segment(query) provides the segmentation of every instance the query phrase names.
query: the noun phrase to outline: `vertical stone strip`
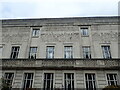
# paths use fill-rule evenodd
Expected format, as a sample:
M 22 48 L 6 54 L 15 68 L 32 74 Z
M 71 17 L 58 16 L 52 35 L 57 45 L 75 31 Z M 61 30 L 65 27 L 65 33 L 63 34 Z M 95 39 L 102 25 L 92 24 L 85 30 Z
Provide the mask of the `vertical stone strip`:
M 76 87 L 79 89 L 84 89 L 85 88 L 84 79 L 84 75 L 83 71 L 77 71 L 76 74 L 76 80 L 75 78 L 76 82 Z
M 2 53 L 0 53 L 0 87 L 2 83 L 1 79 L 2 77 L 2 60 L 1 56 L 2 58 Z M 2 44 L 2 20 L 0 20 L 0 44 Z M 1 10 L 2 12 L 1 7 L 1 3 L 0 5 L 0 13 L 2 16 L 2 13 Z M 1 86 L 0 89 L 1 90 Z
M 13 82 L 13 87 L 11 88 L 22 88 L 23 86 L 23 71 L 22 70 L 18 70 L 17 72 L 16 70 L 15 76 Z
M 43 83 L 42 74 L 44 72 L 40 71 L 35 71 L 35 73 L 34 80 L 33 85 L 34 83 L 33 88 L 42 88 L 43 86 L 42 87 Z

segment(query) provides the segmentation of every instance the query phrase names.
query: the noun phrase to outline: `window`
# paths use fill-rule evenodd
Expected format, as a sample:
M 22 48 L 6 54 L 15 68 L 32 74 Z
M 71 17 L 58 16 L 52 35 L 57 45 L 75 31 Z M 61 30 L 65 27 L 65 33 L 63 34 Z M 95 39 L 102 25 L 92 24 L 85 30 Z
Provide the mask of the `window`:
M 84 46 L 83 49 L 83 58 L 87 58 L 85 59 L 90 58 L 91 58 L 91 54 L 90 47 L 88 46 Z
M 30 59 L 36 59 L 37 49 L 37 47 L 30 47 L 29 56 Z
M 74 90 L 74 73 L 65 73 L 64 76 L 64 86 L 65 90 Z
M 33 29 L 32 32 L 32 36 L 39 36 L 40 29 Z
M 9 56 L 13 59 L 19 58 L 18 57 L 20 47 L 18 46 L 14 46 L 12 47 L 11 56 Z
M 117 74 L 107 74 L 108 85 L 117 85 Z
M 53 90 L 53 73 L 44 73 L 44 89 L 42 90 Z
M 67 58 L 73 58 L 72 47 L 73 46 L 65 46 L 64 49 L 64 57 Z
M 46 54 L 46 58 L 54 58 L 54 46 L 47 46 Z
M 33 78 L 33 73 L 24 73 L 24 84 L 23 88 L 25 89 L 30 88 L 32 88 Z
M 111 58 L 110 47 L 111 46 L 102 46 L 103 56 L 105 58 Z
M 86 73 L 85 75 L 86 83 L 86 90 L 96 90 L 96 86 L 95 81 L 96 83 L 95 78 L 95 74 L 90 74 Z
M 88 36 L 88 28 L 81 28 L 81 35 L 84 36 Z
M 11 86 L 12 88 L 13 76 L 14 78 L 14 73 L 5 73 L 4 80 L 5 78 L 5 82 L 6 84 Z
M 0 58 L 2 58 L 2 52 L 3 48 L 1 46 L 0 48 Z

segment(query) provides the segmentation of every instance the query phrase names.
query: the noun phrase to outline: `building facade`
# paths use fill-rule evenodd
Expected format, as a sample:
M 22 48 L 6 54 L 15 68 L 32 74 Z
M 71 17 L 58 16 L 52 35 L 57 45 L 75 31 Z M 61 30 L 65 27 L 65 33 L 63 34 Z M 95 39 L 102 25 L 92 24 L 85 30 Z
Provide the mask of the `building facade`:
M 1 35 L 2 39 L 2 43 L 0 43 L 0 50 L 2 61 L 2 70 L 3 76 L 7 83 L 11 84 L 12 88 L 41 88 L 45 90 L 53 90 L 53 88 L 62 88 L 66 90 L 72 90 L 76 88 L 82 89 L 86 88 L 88 90 L 94 90 L 97 88 L 103 88 L 109 85 L 120 85 L 120 63 L 119 56 L 118 47 L 120 43 L 118 38 L 120 34 L 118 31 L 118 17 L 78 17 L 76 18 L 54 18 L 32 19 L 20 19 L 2 20 L 2 33 Z

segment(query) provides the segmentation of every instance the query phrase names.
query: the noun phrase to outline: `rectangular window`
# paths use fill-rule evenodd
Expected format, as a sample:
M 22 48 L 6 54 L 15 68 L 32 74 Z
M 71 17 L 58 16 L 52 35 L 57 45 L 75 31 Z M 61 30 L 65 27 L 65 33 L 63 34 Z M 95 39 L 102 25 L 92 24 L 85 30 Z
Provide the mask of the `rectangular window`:
M 37 51 L 37 47 L 30 47 L 29 56 L 30 59 L 36 59 Z
M 65 90 L 74 90 L 74 73 L 65 73 L 64 76 L 64 86 Z
M 117 85 L 117 74 L 107 74 L 108 85 Z
M 102 46 L 103 56 L 105 58 L 111 58 L 110 47 L 111 46 Z
M 86 46 L 84 46 L 83 49 L 83 58 L 89 58 L 90 60 L 91 56 L 91 52 L 90 47 Z
M 81 35 L 84 36 L 88 36 L 88 28 L 81 28 Z
M 44 73 L 44 89 L 42 90 L 53 90 L 53 73 Z
M 33 29 L 32 32 L 32 36 L 39 36 L 40 29 Z
M 32 88 L 33 78 L 33 73 L 24 73 L 24 84 L 23 88 L 25 89 L 30 88 Z
M 11 56 L 9 56 L 13 59 L 19 58 L 18 57 L 20 47 L 18 46 L 14 46 L 12 47 Z
M 13 77 L 14 77 L 14 73 L 5 73 L 5 77 L 4 75 L 5 82 L 7 85 L 12 87 Z
M 54 58 L 54 46 L 47 46 L 46 54 L 46 58 Z
M 95 74 L 90 74 L 86 73 L 85 75 L 86 83 L 86 89 L 89 90 L 96 90 L 96 83 L 95 78 Z
M 73 58 L 73 53 L 72 46 L 65 46 L 64 49 L 64 57 L 67 58 Z
M 2 58 L 2 52 L 3 48 L 1 46 L 0 48 L 0 58 Z

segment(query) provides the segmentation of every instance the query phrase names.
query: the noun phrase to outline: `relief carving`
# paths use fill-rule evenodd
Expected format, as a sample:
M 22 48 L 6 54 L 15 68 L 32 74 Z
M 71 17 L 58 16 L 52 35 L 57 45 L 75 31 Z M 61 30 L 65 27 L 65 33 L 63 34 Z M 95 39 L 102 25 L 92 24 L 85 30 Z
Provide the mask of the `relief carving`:
M 73 32 L 68 32 L 70 33 L 66 32 L 58 33 L 48 32 L 50 33 L 43 33 L 41 34 L 41 38 L 43 42 L 72 42 L 70 41 L 74 42 L 72 41 L 78 41 L 79 39 L 79 33 Z
M 120 33 L 116 32 L 114 32 L 110 31 L 112 32 L 108 32 L 102 33 L 104 32 L 100 33 L 96 32 L 92 34 L 92 39 L 95 41 L 100 41 L 103 42 L 101 41 L 105 42 L 116 41 L 118 40 L 118 37 L 120 37 Z

